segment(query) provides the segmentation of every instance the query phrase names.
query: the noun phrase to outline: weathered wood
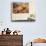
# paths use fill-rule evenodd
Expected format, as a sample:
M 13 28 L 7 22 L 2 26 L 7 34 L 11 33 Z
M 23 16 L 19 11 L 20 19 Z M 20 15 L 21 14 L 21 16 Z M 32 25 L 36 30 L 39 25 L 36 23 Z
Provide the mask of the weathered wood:
M 0 35 L 0 46 L 23 46 L 23 35 Z

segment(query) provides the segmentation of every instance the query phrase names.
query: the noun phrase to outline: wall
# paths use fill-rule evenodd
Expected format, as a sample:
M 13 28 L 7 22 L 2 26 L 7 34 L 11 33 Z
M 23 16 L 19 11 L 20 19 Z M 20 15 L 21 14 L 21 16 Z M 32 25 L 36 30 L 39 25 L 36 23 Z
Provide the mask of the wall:
M 34 1 L 35 9 L 36 9 L 36 22 L 11 22 L 11 15 L 10 14 L 11 14 L 10 9 L 11 6 L 10 5 L 12 1 L 15 1 L 15 0 L 0 0 L 0 31 L 3 30 L 5 28 L 9 27 L 13 32 L 15 29 L 18 29 L 21 30 L 23 32 L 23 41 L 24 41 L 24 44 L 27 43 L 27 41 L 32 41 L 32 39 L 36 38 L 36 37 L 42 37 L 45 38 L 46 37 L 46 0 L 36 0 Z M 16 1 L 22 1 L 22 0 L 16 0 Z M 24 2 L 25 0 L 23 0 Z M 31 0 L 31 1 L 33 1 Z M 27 0 L 28 1 L 28 0 Z M 29 0 L 30 1 L 30 0 Z M 14 29 L 14 30 L 13 30 Z

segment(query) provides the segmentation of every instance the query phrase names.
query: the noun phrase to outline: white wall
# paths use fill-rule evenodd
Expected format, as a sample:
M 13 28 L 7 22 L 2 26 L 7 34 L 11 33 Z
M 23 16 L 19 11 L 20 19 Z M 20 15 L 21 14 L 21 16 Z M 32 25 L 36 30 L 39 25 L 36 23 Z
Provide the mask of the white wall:
M 3 30 L 3 28 L 9 27 L 13 32 L 15 29 L 18 29 L 21 30 L 23 32 L 23 41 L 24 41 L 24 44 L 27 43 L 27 41 L 29 41 L 30 40 L 31 41 L 33 39 L 37 37 L 44 37 L 45 38 L 46 37 L 46 0 L 36 0 L 34 1 L 35 9 L 36 9 L 36 22 L 11 22 L 11 15 L 10 14 L 12 13 L 10 12 L 10 5 L 12 1 L 22 1 L 22 0 L 0 0 L 0 31 Z M 23 0 L 24 2 L 25 0 Z M 28 0 L 27 0 L 28 1 Z M 30 0 L 29 0 L 30 1 Z M 32 1 L 32 0 L 31 1 Z

